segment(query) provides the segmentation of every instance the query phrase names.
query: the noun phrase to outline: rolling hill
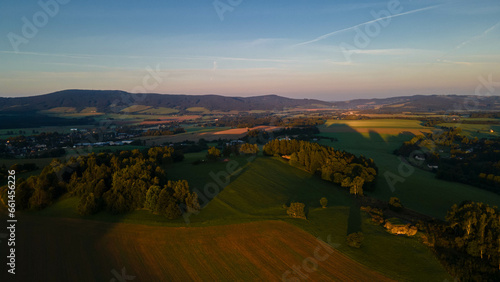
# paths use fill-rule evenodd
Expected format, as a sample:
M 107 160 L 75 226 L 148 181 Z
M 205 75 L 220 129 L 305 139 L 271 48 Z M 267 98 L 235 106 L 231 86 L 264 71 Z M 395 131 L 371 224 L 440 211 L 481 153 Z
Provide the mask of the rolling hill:
M 145 109 L 152 108 L 156 109 L 163 108 L 173 111 L 190 111 L 190 109 L 202 109 L 212 111 L 250 111 L 254 110 L 277 111 L 288 109 L 306 108 L 342 110 L 356 110 L 362 113 L 389 113 L 461 111 L 465 110 L 474 111 L 489 111 L 500 110 L 500 96 L 448 95 L 421 95 L 366 99 L 358 99 L 346 101 L 329 102 L 312 99 L 296 99 L 273 95 L 268 95 L 249 97 L 231 97 L 216 95 L 204 95 L 156 94 L 152 93 L 144 94 L 136 94 L 115 90 L 64 90 L 56 92 L 37 96 L 10 98 L 0 98 L 0 113 L 49 111 L 55 109 L 74 109 L 75 113 L 90 108 L 102 113 L 117 113 L 133 106 L 141 106 Z
M 141 105 L 153 107 L 157 107 L 174 108 L 180 110 L 184 110 L 195 107 L 203 107 L 209 110 L 229 111 L 232 110 L 242 111 L 259 110 L 282 110 L 286 108 L 309 107 L 316 107 L 321 106 L 327 108 L 331 107 L 332 103 L 311 99 L 294 99 L 271 95 L 251 97 L 230 97 L 215 95 L 181 95 L 159 94 L 134 94 L 122 91 L 110 90 L 66 90 L 48 94 L 35 96 L 14 98 L 0 98 L 0 111 L 6 112 L 35 111 L 39 111 L 65 107 L 74 107 L 77 111 L 90 107 L 95 107 L 98 111 L 107 113 L 112 112 L 118 112 L 133 105 Z

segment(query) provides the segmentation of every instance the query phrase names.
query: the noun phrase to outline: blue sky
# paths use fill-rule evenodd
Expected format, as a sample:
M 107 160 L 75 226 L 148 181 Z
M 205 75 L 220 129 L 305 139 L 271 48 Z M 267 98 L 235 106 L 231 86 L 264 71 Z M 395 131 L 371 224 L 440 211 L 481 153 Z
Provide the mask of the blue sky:
M 274 1 L 225 0 L 213 1 L 186 0 L 180 1 L 93 1 L 59 0 L 23 1 L 5 0 L 0 5 L 0 96 L 26 96 L 42 94 L 64 89 L 118 89 L 128 91 L 147 88 L 149 93 L 216 94 L 235 96 L 274 94 L 291 97 L 337 100 L 419 94 L 473 94 L 480 76 L 492 75 L 493 81 L 500 81 L 500 4 L 499 0 L 458 1 L 398 0 L 382 1 L 306 1 L 302 0 Z M 52 3 L 46 12 L 39 3 Z M 156 70 L 152 81 L 148 69 Z M 213 3 L 218 3 L 221 10 L 217 11 Z M 35 31 L 25 26 L 33 24 Z

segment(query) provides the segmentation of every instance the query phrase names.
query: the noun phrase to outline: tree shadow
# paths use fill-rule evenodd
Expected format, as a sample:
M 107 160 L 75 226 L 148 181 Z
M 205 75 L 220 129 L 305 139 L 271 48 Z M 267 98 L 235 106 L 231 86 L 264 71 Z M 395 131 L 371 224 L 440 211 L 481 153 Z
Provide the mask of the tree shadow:
M 351 205 L 350 205 L 348 221 L 347 231 L 346 235 L 348 235 L 352 233 L 361 232 L 362 230 L 362 226 L 361 213 L 359 205 L 357 201 L 353 201 Z

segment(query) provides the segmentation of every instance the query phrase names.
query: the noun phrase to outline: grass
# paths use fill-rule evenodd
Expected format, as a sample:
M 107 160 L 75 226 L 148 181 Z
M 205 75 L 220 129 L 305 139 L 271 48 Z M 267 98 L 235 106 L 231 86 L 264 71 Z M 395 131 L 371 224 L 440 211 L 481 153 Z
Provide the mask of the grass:
M 204 107 L 191 107 L 186 109 L 187 112 L 199 112 L 208 113 L 211 111 L 209 110 Z
M 163 107 L 158 107 L 156 108 L 151 108 L 140 111 L 139 113 L 143 114 L 160 115 L 167 115 L 176 113 L 180 112 L 176 109 Z

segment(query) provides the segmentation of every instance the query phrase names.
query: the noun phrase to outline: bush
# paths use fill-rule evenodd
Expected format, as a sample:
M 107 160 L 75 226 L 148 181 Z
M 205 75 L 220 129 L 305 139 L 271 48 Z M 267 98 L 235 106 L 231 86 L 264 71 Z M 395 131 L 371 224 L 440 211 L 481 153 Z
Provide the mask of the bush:
M 220 150 L 214 147 L 210 147 L 208 151 L 206 156 L 208 160 L 212 161 L 216 161 L 221 157 L 221 153 Z
M 290 207 L 288 207 L 287 212 L 288 215 L 293 218 L 299 218 L 306 219 L 305 212 L 304 213 L 305 205 L 306 204 L 295 202 L 294 202 L 290 204 Z
M 320 200 L 320 203 L 323 208 L 326 208 L 328 201 L 326 197 L 322 197 Z
M 360 248 L 363 240 L 364 240 L 364 236 L 362 232 L 355 232 L 357 233 L 352 233 L 347 236 L 346 240 L 348 245 L 352 247 L 359 248 Z
M 389 201 L 389 208 L 394 211 L 398 212 L 402 210 L 403 209 L 403 205 L 402 205 L 400 200 L 399 199 L 395 197 L 391 197 Z

